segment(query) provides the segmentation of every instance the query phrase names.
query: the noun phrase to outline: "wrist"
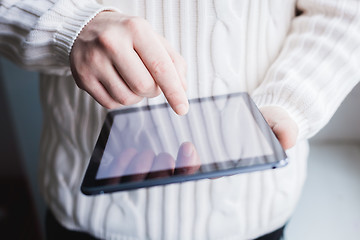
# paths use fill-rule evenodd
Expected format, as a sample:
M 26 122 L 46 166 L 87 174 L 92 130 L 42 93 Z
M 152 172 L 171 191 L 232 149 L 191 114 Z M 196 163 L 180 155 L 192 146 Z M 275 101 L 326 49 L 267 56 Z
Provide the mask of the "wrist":
M 66 15 L 61 17 L 61 25 L 57 28 L 57 32 L 54 40 L 56 44 L 55 47 L 55 53 L 58 57 L 60 61 L 69 66 L 69 59 L 72 48 L 75 41 L 79 34 L 86 25 L 96 16 L 100 13 L 104 11 L 117 11 L 117 9 L 109 7 L 106 7 L 95 2 L 89 1 L 82 1 L 80 2 L 72 3 L 71 6 L 62 6 L 65 8 L 64 12 L 67 12 Z

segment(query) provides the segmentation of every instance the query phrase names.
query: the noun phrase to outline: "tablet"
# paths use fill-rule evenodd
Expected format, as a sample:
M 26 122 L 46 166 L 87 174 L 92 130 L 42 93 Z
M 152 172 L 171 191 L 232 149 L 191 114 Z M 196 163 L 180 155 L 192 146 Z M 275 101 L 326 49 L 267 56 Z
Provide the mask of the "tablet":
M 226 95 L 189 100 L 190 105 L 189 112 L 184 116 L 176 115 L 167 103 L 156 105 L 116 110 L 108 113 L 85 173 L 81 187 L 83 193 L 89 195 L 113 192 L 202 179 L 210 179 L 248 172 L 282 167 L 287 164 L 287 156 L 272 131 L 247 93 L 236 93 Z

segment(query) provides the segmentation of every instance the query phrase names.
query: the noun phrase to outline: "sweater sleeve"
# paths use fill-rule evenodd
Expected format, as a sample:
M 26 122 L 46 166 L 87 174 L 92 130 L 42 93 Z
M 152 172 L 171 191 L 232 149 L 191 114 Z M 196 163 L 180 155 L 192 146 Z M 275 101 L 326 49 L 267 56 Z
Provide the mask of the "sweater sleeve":
M 69 55 L 74 41 L 79 33 L 86 24 L 101 11 L 114 9 L 102 6 L 93 0 L 9 0 L 0 0 L 0 53 L 12 61 L 26 69 L 40 71 L 55 74 L 62 74 L 69 69 Z
M 285 108 L 297 123 L 299 127 L 299 139 L 309 138 L 318 132 L 330 119 L 340 104 L 360 79 L 360 69 L 359 65 L 360 59 L 360 1 L 330 0 L 298 0 L 297 7 L 301 14 L 294 18 L 280 54 L 269 69 L 262 84 L 253 92 L 252 97 L 258 106 L 275 105 Z

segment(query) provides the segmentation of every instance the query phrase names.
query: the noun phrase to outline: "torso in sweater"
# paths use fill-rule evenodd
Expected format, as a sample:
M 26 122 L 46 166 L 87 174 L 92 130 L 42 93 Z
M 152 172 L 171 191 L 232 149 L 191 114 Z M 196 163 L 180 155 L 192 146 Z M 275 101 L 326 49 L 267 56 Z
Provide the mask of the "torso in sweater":
M 41 91 L 44 108 L 45 123 L 42 146 L 41 175 L 42 188 L 48 204 L 60 221 L 69 228 L 90 232 L 99 237 L 114 239 L 201 239 L 216 239 L 247 238 L 257 236 L 276 229 L 286 222 L 296 203 L 305 175 L 306 147 L 297 147 L 290 156 L 297 156 L 296 162 L 282 170 L 261 172 L 211 180 L 205 180 L 93 197 L 81 195 L 79 186 L 106 112 L 85 93 L 78 89 L 71 77 L 43 75 L 41 81 Z M 156 31 L 165 36 L 170 42 L 186 59 L 188 66 L 188 98 L 201 97 L 239 91 L 251 92 L 262 82 L 267 70 L 278 54 L 289 28 L 290 22 L 295 12 L 294 1 L 270 1 L 265 3 L 261 1 L 206 1 L 180 0 L 176 1 L 154 0 L 150 1 L 132 0 L 115 1 L 102 1 L 117 7 L 126 14 L 138 15 L 147 19 Z M 152 104 L 165 101 L 161 96 L 154 99 L 146 100 L 139 104 Z

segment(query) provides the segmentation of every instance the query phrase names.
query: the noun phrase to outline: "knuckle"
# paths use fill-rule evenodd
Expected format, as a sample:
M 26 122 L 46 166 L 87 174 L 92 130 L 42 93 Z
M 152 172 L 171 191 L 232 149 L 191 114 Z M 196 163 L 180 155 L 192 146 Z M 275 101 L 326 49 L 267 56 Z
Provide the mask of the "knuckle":
M 106 86 L 106 88 L 113 91 L 114 92 L 121 92 L 122 86 L 121 88 L 121 83 L 118 81 L 112 79 L 109 81 L 110 80 L 106 81 L 103 81 Z
M 142 98 L 138 96 L 129 94 L 124 94 L 120 96 L 118 100 L 120 104 L 127 106 L 134 104 L 140 101 L 141 101 Z
M 165 61 L 161 60 L 156 60 L 151 63 L 151 68 L 152 68 L 155 75 L 157 75 L 165 73 L 169 67 L 168 68 L 168 64 Z
M 147 23 L 145 19 L 138 17 L 131 17 L 127 19 L 126 18 L 125 23 L 126 27 L 134 34 L 136 34 L 140 33 L 144 30 L 147 25 Z
M 124 105 L 128 106 L 126 105 L 130 105 L 129 102 L 129 96 L 125 94 L 119 94 L 116 98 L 116 99 L 120 104 Z
M 110 42 L 112 41 L 113 37 L 113 32 L 111 31 L 111 27 L 106 29 L 104 29 L 97 37 L 97 41 L 98 39 L 99 43 L 106 45 Z
M 114 31 L 112 31 L 112 28 L 111 28 L 104 30 L 97 38 L 97 42 L 101 48 L 108 52 L 115 52 L 116 48 L 116 45 L 114 39 Z
M 126 106 L 132 105 L 132 100 L 131 102 L 130 98 L 127 98 L 123 97 L 119 99 L 119 103 Z
M 155 84 L 151 81 L 147 80 L 149 81 L 141 81 L 137 83 L 134 87 L 134 92 L 140 95 L 147 95 L 155 90 Z

